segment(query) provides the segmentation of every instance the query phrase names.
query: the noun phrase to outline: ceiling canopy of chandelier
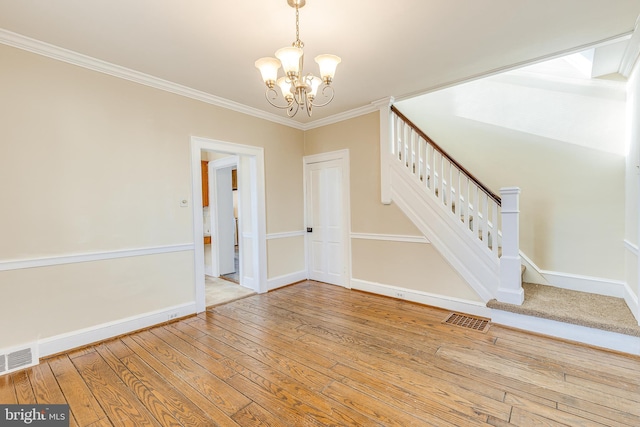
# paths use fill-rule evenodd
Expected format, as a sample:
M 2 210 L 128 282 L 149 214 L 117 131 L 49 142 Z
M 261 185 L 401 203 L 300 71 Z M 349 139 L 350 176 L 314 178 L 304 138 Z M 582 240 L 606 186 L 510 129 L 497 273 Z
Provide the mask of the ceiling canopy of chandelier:
M 334 96 L 334 90 L 331 84 L 335 74 L 336 67 L 341 61 L 340 57 L 329 54 L 324 54 L 316 56 L 315 60 L 318 64 L 320 69 L 320 78 L 310 73 L 303 74 L 304 44 L 299 37 L 299 9 L 306 5 L 306 0 L 287 0 L 288 4 L 296 10 L 296 38 L 291 47 L 284 47 L 275 52 L 276 58 L 267 57 L 259 59 L 255 62 L 255 66 L 260 70 L 263 80 L 267 87 L 265 95 L 269 103 L 275 107 L 287 110 L 287 115 L 292 118 L 301 109 L 306 111 L 308 116 L 312 116 L 312 107 L 321 107 L 330 103 Z M 280 87 L 281 94 L 286 104 L 278 103 L 279 94 L 275 87 Z M 278 70 L 282 66 L 285 75 L 278 78 Z M 322 97 L 320 103 L 316 103 L 318 91 Z

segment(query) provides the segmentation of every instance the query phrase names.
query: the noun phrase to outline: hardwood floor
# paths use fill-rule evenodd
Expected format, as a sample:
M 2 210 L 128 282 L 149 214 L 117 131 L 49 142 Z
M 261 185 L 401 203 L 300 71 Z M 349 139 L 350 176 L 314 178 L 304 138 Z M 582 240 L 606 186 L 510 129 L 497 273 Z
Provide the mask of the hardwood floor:
M 479 426 L 640 426 L 640 359 L 493 326 L 485 333 L 441 323 L 450 312 L 313 282 L 305 282 L 266 294 L 257 295 L 214 308 L 200 315 L 46 360 L 38 366 L 0 378 L 0 403 L 70 403 L 73 426 L 257 426 L 327 426 Z

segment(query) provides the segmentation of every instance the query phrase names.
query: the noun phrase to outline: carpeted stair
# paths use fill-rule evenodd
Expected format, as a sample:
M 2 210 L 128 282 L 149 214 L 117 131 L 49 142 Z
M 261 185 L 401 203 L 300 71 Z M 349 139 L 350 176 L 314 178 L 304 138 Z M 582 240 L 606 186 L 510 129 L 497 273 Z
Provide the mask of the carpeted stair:
M 495 298 L 487 303 L 487 307 L 499 310 L 542 318 L 639 337 L 640 337 L 640 326 L 623 299 L 557 288 L 556 287 L 527 283 L 522 283 L 525 294 L 524 302 L 521 306 L 498 302 Z

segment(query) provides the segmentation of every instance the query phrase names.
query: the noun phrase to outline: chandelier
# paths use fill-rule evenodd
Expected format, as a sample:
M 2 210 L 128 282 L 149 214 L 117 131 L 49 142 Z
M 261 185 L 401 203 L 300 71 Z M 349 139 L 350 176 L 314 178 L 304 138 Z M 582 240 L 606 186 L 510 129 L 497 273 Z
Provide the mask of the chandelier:
M 267 87 L 265 96 L 269 103 L 275 107 L 287 110 L 288 117 L 293 117 L 301 109 L 306 111 L 308 116 L 312 116 L 312 107 L 321 107 L 330 103 L 334 96 L 334 90 L 331 84 L 335 74 L 336 66 L 342 61 L 338 56 L 327 54 L 317 55 L 315 59 L 320 69 L 320 78 L 310 73 L 303 74 L 304 44 L 299 37 L 299 9 L 305 5 L 306 0 L 287 0 L 288 4 L 296 10 L 296 38 L 291 47 L 284 47 L 275 52 L 276 58 L 267 57 L 259 59 L 255 62 L 255 66 L 260 70 L 263 80 Z M 286 104 L 278 100 L 279 95 L 276 89 L 276 85 L 280 88 L 281 94 Z M 282 66 L 285 75 L 278 78 L 278 70 Z M 323 100 L 317 104 L 316 97 L 319 90 Z

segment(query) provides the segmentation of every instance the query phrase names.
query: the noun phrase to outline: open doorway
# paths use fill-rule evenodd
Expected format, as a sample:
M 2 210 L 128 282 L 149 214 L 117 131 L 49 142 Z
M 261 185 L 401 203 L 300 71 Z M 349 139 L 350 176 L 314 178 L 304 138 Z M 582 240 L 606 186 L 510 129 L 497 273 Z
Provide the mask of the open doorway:
M 206 298 L 205 277 L 217 277 L 231 273 L 237 273 L 238 285 L 252 292 L 266 292 L 266 231 L 264 189 L 264 156 L 262 148 L 242 145 L 196 137 L 192 137 L 192 168 L 194 241 L 204 243 L 194 245 L 196 305 L 198 312 L 204 311 L 207 305 Z M 216 229 L 216 221 L 220 220 L 216 198 L 226 196 L 228 190 L 227 205 L 231 206 L 231 226 L 222 226 L 226 230 L 230 229 L 231 253 L 231 271 L 225 271 L 224 263 L 215 252 L 215 244 L 220 242 L 216 239 L 220 237 Z M 237 213 L 237 223 L 233 206 L 233 180 L 232 175 L 236 175 Z M 203 178 L 206 173 L 209 187 L 209 192 L 203 193 Z M 211 256 L 205 256 L 207 241 L 208 236 L 211 247 Z M 204 204 L 208 194 L 208 221 Z M 220 186 L 226 191 L 213 191 Z M 237 264 L 234 250 L 238 247 Z M 211 259 L 210 268 L 207 262 L 207 258 Z M 204 168 L 203 161 L 208 162 Z M 209 162 L 210 155 L 214 160 Z
M 201 154 L 203 175 L 202 180 L 205 264 L 205 303 L 208 307 L 232 301 L 256 293 L 252 290 L 241 285 L 242 276 L 240 259 L 242 255 L 240 248 L 241 240 L 238 233 L 239 207 L 239 193 L 237 181 L 238 156 L 203 150 Z
M 205 275 L 232 279 L 236 283 L 240 283 L 240 256 L 239 245 L 242 240 L 238 238 L 237 225 L 239 217 L 237 175 L 238 157 L 224 153 L 212 152 L 203 150 L 201 154 L 203 167 L 202 189 L 203 193 L 203 213 L 205 244 Z

